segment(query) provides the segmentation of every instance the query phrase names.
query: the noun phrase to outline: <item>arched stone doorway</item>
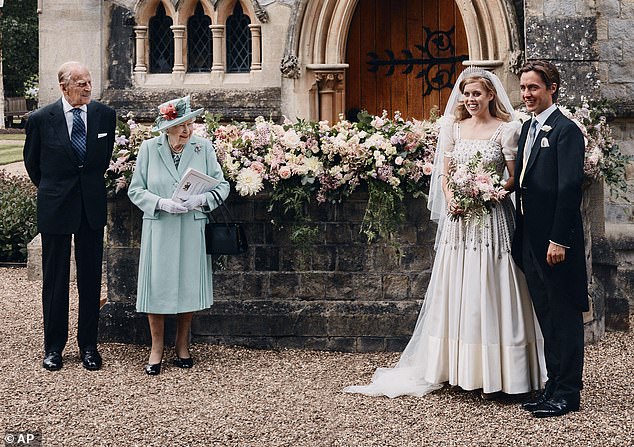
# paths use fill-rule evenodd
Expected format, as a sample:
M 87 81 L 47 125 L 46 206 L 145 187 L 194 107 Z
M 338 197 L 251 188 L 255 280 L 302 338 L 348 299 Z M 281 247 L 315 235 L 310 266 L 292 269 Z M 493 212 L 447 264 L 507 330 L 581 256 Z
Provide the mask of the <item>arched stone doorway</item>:
M 286 90 L 289 94 L 286 100 L 286 111 L 288 115 L 335 121 L 350 108 L 346 103 L 355 97 L 353 92 L 348 93 L 347 87 L 350 82 L 354 82 L 354 74 L 349 71 L 351 65 L 348 56 L 348 47 L 352 42 L 349 36 L 354 26 L 354 18 L 358 5 L 363 10 L 365 1 L 379 5 L 379 13 L 384 13 L 387 4 L 398 12 L 407 5 L 417 3 L 411 0 L 303 0 L 297 14 L 296 26 L 291 28 L 287 41 L 286 57 L 297 55 L 302 73 L 299 78 L 291 81 L 293 85 Z M 509 91 L 512 101 L 518 102 L 517 78 L 513 71 L 522 60 L 519 26 L 512 0 L 433 0 L 437 5 L 440 24 L 451 15 L 445 12 L 451 10 L 455 21 L 462 20 L 468 58 L 463 64 L 475 65 L 494 70 Z M 429 0 L 419 1 L 421 8 L 428 8 Z M 441 110 L 444 106 L 442 93 L 437 102 Z M 423 105 L 424 110 L 423 117 L 428 113 L 427 105 Z M 364 26 L 365 22 L 361 21 L 360 26 Z

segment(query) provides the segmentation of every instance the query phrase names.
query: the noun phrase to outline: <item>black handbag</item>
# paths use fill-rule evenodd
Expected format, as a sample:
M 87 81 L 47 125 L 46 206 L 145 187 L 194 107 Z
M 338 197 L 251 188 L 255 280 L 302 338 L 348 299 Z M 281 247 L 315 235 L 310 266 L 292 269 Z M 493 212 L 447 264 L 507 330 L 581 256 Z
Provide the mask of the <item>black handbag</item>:
M 206 224 L 205 233 L 206 253 L 214 255 L 236 255 L 245 253 L 248 248 L 248 244 L 245 231 L 240 223 L 235 223 L 228 208 L 220 196 L 216 191 L 211 191 L 215 201 L 219 204 L 218 208 L 220 209 L 224 222 L 211 221 Z

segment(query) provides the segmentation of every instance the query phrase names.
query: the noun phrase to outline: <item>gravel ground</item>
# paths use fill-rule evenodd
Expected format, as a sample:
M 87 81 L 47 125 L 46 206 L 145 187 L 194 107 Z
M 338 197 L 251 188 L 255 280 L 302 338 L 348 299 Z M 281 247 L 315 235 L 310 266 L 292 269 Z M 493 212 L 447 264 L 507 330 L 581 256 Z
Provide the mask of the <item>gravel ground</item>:
M 0 268 L 0 430 L 40 430 L 45 446 L 459 446 L 634 446 L 634 333 L 608 333 L 601 343 L 586 347 L 585 382 L 581 411 L 558 418 L 539 420 L 520 409 L 516 401 L 482 401 L 475 393 L 444 389 L 423 398 L 375 398 L 341 393 L 345 385 L 367 383 L 375 367 L 393 364 L 399 357 L 395 353 L 351 354 L 295 350 L 267 351 L 210 345 L 193 345 L 192 353 L 197 362 L 192 370 L 181 370 L 164 363 L 161 376 L 147 377 L 141 370 L 148 354 L 148 347 L 122 344 L 100 344 L 105 366 L 96 373 L 81 368 L 72 328 L 62 370 L 52 373 L 41 368 L 41 330 L 40 283 L 27 280 L 25 269 Z M 71 321 L 76 320 L 76 293 L 71 298 Z

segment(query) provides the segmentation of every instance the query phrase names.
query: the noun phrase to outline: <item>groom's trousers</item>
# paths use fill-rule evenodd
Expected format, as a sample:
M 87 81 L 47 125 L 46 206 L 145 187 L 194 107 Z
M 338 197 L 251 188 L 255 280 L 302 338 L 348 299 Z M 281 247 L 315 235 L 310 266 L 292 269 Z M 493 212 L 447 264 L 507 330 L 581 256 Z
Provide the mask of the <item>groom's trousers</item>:
M 582 384 L 582 378 L 584 347 L 583 313 L 563 294 L 552 287 L 547 264 L 545 268 L 540 265 L 528 243 L 529 238 L 525 231 L 523 239 L 523 267 L 532 301 L 544 339 L 544 351 L 549 383 L 548 387 L 552 389 L 553 381 L 555 386 L 553 396 L 565 398 L 571 401 L 579 401 Z

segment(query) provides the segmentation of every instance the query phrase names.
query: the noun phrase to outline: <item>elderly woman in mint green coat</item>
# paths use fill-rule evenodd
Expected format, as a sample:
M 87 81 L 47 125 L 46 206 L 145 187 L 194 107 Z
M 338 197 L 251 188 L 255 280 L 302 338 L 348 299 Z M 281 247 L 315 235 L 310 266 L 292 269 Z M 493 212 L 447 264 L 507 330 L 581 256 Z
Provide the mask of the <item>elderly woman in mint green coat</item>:
M 149 375 L 159 375 L 164 349 L 164 314 L 177 314 L 177 321 L 174 365 L 183 368 L 192 368 L 193 360 L 189 352 L 189 337 L 193 312 L 211 307 L 213 301 L 211 260 L 205 249 L 204 231 L 208 216 L 202 211 L 212 210 L 218 205 L 210 192 L 193 196 L 183 202 L 171 199 L 178 183 L 188 168 L 194 168 L 220 181 L 214 190 L 224 199 L 229 195 L 229 185 L 224 178 L 211 142 L 192 134 L 194 118 L 204 110 L 191 111 L 188 96 L 170 101 L 159 106 L 160 114 L 156 121 L 153 129 L 163 132 L 159 136 L 143 142 L 138 155 L 136 167 L 128 192 L 131 201 L 143 211 L 143 219 L 137 293 L 137 311 L 147 313 L 152 339 L 151 354 L 144 371 Z

